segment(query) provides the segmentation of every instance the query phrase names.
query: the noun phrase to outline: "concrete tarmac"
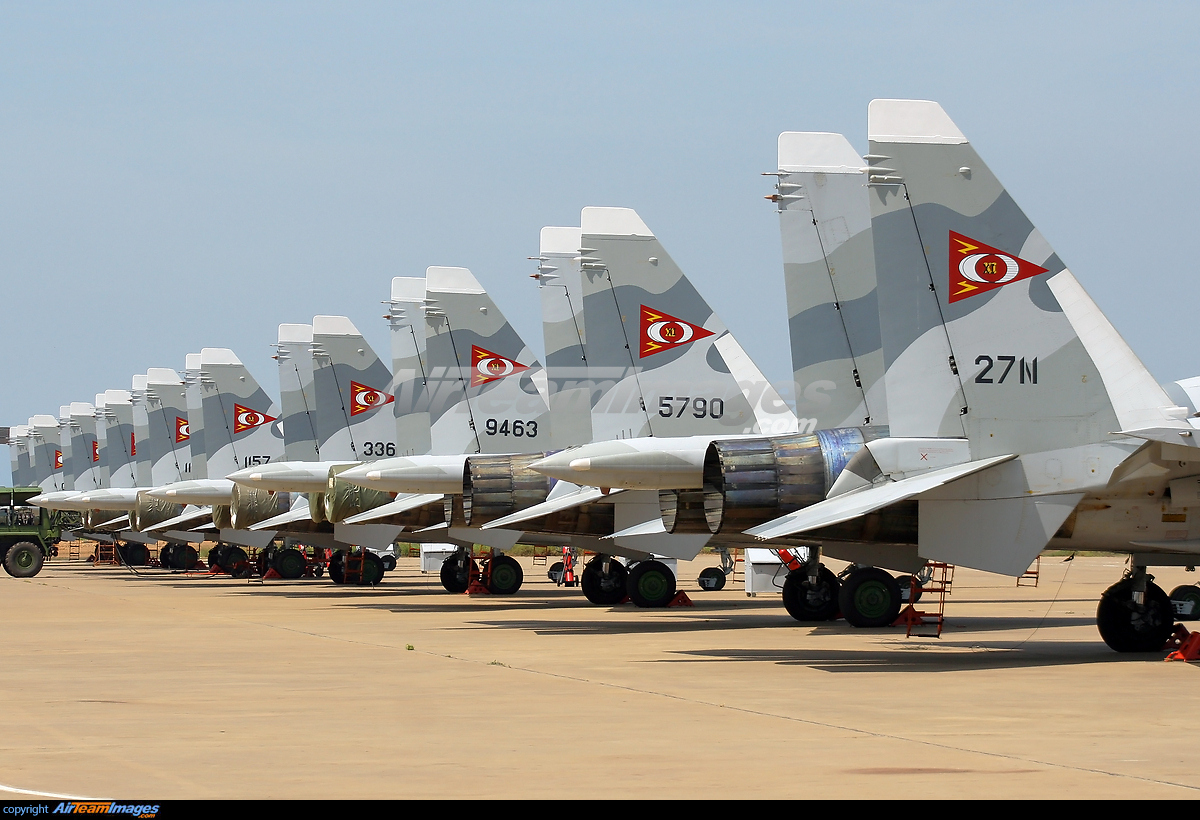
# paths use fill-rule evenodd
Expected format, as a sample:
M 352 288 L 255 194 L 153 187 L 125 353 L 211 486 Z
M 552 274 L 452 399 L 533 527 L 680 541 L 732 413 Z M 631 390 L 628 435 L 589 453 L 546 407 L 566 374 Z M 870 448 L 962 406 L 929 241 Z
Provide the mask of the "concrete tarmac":
M 0 577 L 0 700 L 0 799 L 30 799 L 19 791 L 93 798 L 415 798 L 560 797 L 714 798 L 1191 797 L 1200 793 L 1200 668 L 1154 655 L 1119 656 L 1102 644 L 1093 622 L 1099 594 L 1123 572 L 1121 558 L 1044 558 L 1039 587 L 1015 587 L 1013 580 L 959 569 L 947 608 L 947 629 L 941 638 L 906 638 L 902 629 L 858 630 L 841 621 L 815 627 L 789 619 L 777 594 L 747 598 L 738 581 L 719 593 L 700 592 L 694 580 L 708 556 L 680 566 L 681 585 L 697 606 L 664 610 L 591 607 L 577 589 L 557 588 L 525 557 L 526 586 L 512 598 L 450 595 L 408 558 L 376 588 L 338 587 L 326 580 L 256 582 L 54 561 L 30 581 Z M 1197 579 L 1180 568 L 1156 573 L 1165 590 Z

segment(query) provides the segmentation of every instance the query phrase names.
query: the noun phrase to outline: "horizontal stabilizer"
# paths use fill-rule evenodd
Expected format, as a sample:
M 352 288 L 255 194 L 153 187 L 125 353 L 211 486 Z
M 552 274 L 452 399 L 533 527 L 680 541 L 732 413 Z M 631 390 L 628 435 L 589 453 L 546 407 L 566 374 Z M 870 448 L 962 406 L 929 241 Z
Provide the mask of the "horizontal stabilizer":
M 1188 425 L 1179 427 L 1150 427 L 1128 430 L 1122 430 L 1115 434 L 1128 436 L 1145 440 L 1190 447 L 1199 447 L 1200 443 L 1196 434 L 1198 431 Z
M 574 491 L 563 493 L 546 501 L 484 524 L 481 529 L 489 529 L 509 526 L 564 510 L 573 508 L 599 500 L 604 494 L 600 488 L 590 487 L 576 487 Z M 567 482 L 559 482 L 554 489 L 562 485 Z M 621 491 L 616 489 L 613 493 Z M 574 486 L 567 483 L 568 487 Z
M 908 499 L 953 481 L 1016 458 L 1014 453 L 947 467 L 882 485 L 844 494 L 810 506 L 746 531 L 746 533 L 763 540 L 794 535 L 847 521 L 875 511 L 894 503 Z
M 389 503 L 349 517 L 342 523 L 351 524 L 365 523 L 404 513 L 432 503 L 442 503 L 444 495 L 439 493 L 401 495 Z
M 210 517 L 212 513 L 210 506 L 204 506 L 186 510 L 180 515 L 145 529 L 144 532 L 161 532 L 173 529 L 177 529 L 186 524 L 192 523 L 206 517 Z

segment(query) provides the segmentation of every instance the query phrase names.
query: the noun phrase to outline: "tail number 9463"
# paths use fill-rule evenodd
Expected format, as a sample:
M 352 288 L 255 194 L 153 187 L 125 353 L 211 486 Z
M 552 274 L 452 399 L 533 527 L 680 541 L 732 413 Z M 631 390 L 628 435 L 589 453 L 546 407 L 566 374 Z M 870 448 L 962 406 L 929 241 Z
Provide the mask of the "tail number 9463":
M 494 418 L 487 418 L 485 424 L 485 433 L 490 436 L 509 436 L 535 438 L 538 434 L 538 423 L 534 420 L 524 421 L 520 420 L 510 421 L 506 419 L 498 420 Z

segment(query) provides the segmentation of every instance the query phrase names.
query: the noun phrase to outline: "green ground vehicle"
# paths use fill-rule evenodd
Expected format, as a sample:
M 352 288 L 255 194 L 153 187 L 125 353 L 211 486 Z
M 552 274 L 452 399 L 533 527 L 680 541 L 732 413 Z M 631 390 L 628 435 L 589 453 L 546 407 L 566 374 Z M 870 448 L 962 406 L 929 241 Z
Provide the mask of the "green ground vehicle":
M 39 487 L 21 488 L 7 488 L 0 488 L 0 562 L 9 575 L 20 578 L 32 577 L 38 574 L 47 558 L 57 553 L 57 547 L 63 528 L 70 525 L 72 516 L 61 512 L 50 511 L 28 504 L 28 499 L 43 492 Z

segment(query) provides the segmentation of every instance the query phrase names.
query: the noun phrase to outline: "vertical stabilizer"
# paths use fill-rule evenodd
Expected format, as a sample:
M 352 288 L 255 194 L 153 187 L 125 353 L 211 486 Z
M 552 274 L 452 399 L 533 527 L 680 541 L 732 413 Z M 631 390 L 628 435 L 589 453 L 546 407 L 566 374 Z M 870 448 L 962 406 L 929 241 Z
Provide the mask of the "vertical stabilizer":
M 75 484 L 76 468 L 72 450 L 72 440 L 71 409 L 70 405 L 64 405 L 59 408 L 58 422 L 59 432 L 59 460 L 62 471 L 62 490 L 73 490 Z
M 591 372 L 598 381 L 593 408 L 592 430 L 596 440 L 649 436 L 676 436 L 795 432 L 798 420 L 750 361 L 738 343 L 636 213 L 629 208 L 583 208 L 581 262 L 587 335 L 585 349 Z
M 288 461 L 319 462 L 321 457 L 317 437 L 313 352 L 313 326 L 308 324 L 280 324 L 278 330 L 278 339 L 275 357 L 279 366 L 280 400 L 284 438 L 284 458 Z
M 281 414 L 280 406 L 268 396 L 241 361 L 228 349 L 206 348 L 201 351 L 200 377 L 207 478 L 223 478 L 236 470 L 281 459 L 283 454 L 283 435 L 278 419 Z
M 29 436 L 31 443 L 33 478 L 36 485 L 47 491 L 63 490 L 62 456 L 59 426 L 57 417 L 49 414 L 38 414 L 29 419 Z
M 391 284 L 388 317 L 390 329 L 393 381 L 392 387 L 397 449 L 397 455 L 428 454 L 431 450 L 431 423 L 429 409 L 429 387 L 426 363 L 426 337 L 424 307 L 426 292 L 426 281 L 424 277 L 393 277 Z
M 586 334 L 584 321 L 580 247 L 582 238 L 581 227 L 543 227 L 540 234 L 537 278 L 541 297 L 549 402 L 552 420 L 550 440 L 546 449 L 559 449 L 592 441 L 591 415 L 592 383 L 589 373 L 585 345 Z
M 313 320 L 313 356 L 318 448 L 324 461 L 368 461 L 395 454 L 395 420 L 390 405 L 394 400 L 391 390 L 392 374 L 351 321 L 345 316 L 316 316 Z
M 426 320 L 427 362 L 431 383 L 430 408 L 433 449 L 438 454 L 471 453 L 513 453 L 540 452 L 549 438 L 549 412 L 546 400 L 545 373 L 539 362 L 470 271 L 464 268 L 431 267 L 426 270 L 427 297 Z
M 192 478 L 190 462 L 190 435 L 186 396 L 186 385 L 175 370 L 167 368 L 150 368 L 147 373 L 146 384 L 143 395 L 147 417 L 147 430 L 146 447 L 150 469 L 150 486 L 159 486 Z
M 114 488 L 131 488 L 137 486 L 135 468 L 136 446 L 136 437 L 133 421 L 132 398 L 130 392 L 125 390 L 106 390 L 104 396 L 103 411 L 105 427 L 105 435 L 103 443 L 104 455 L 109 474 L 109 487 Z
M 12 478 L 14 486 L 26 487 L 35 485 L 31 463 L 29 436 L 29 425 L 15 425 L 10 428 L 9 435 L 9 443 Z
M 864 162 L 843 135 L 830 133 L 784 132 L 778 140 L 778 193 L 772 198 L 778 203 L 797 411 L 803 430 L 887 423 L 875 268 Z
M 77 491 L 91 491 L 105 486 L 101 483 L 99 444 L 96 432 L 95 408 L 93 404 L 82 402 L 72 402 L 69 409 L 70 417 L 71 449 L 73 484 L 71 488 Z
M 207 454 L 204 447 L 204 427 L 201 379 L 201 354 L 194 353 L 185 355 L 185 367 L 183 376 L 188 422 L 188 442 L 190 453 L 191 475 L 192 479 L 207 479 Z

